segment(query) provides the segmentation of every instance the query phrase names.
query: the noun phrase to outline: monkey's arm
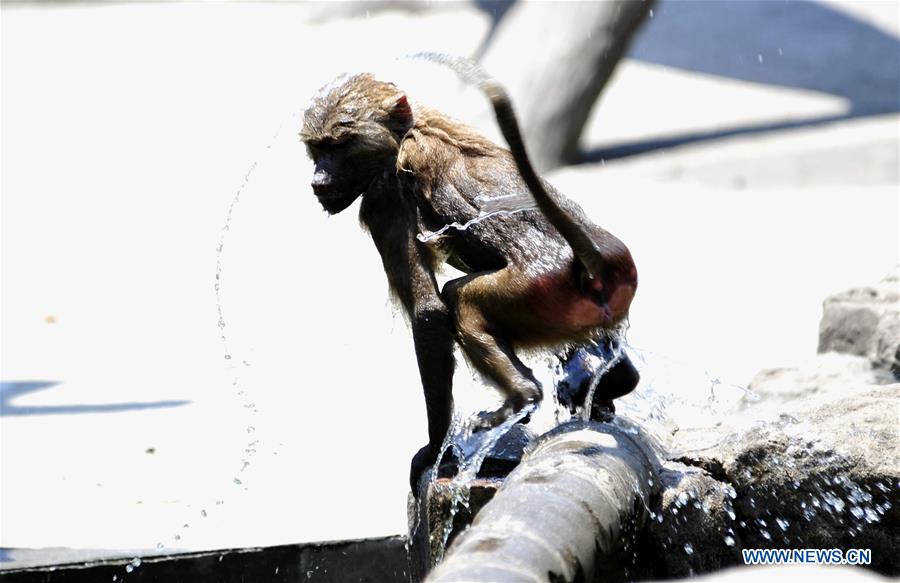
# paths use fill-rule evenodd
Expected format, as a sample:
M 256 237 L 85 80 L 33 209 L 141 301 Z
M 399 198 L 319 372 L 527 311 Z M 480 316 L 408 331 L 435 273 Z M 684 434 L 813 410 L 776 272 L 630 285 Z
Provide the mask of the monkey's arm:
M 421 449 L 412 460 L 410 477 L 411 489 L 415 492 L 418 478 L 427 467 L 434 463 L 451 421 L 452 409 L 452 379 L 454 367 L 452 325 L 447 305 L 442 298 L 425 248 L 415 237 L 415 232 L 411 223 L 403 220 L 395 213 L 386 217 L 391 223 L 369 226 L 382 259 L 391 289 L 400 301 L 410 319 L 418 365 L 425 398 L 428 424 L 428 444 Z

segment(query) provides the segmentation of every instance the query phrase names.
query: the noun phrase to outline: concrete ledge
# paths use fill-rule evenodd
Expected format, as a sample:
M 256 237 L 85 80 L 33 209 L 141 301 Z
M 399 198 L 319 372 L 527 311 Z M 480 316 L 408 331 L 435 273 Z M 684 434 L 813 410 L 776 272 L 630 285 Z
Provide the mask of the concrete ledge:
M 4 583 L 50 583 L 139 582 L 194 583 L 198 581 L 214 581 L 218 583 L 273 583 L 305 581 L 320 583 L 391 583 L 407 580 L 406 537 L 395 536 L 386 538 L 254 548 L 246 548 L 163 556 L 147 557 L 136 567 L 127 559 L 82 563 L 36 568 L 3 570 L 0 575 Z

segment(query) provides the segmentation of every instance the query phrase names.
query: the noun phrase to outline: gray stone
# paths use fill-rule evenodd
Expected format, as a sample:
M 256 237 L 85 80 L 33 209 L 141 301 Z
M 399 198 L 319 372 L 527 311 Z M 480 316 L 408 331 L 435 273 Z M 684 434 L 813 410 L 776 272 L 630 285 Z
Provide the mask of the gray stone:
M 838 293 L 826 299 L 823 306 L 823 315 L 820 325 L 818 349 L 820 353 L 830 351 L 863 356 L 869 359 L 875 367 L 892 370 L 896 374 L 900 373 L 900 292 L 896 268 L 893 273 L 876 285 L 857 288 Z
M 887 371 L 874 368 L 872 362 L 866 357 L 831 352 L 818 355 L 812 362 L 795 368 L 780 368 L 763 370 L 756 375 L 748 386 L 751 395 L 760 401 L 762 406 L 767 407 L 775 406 L 792 408 L 797 399 L 813 396 L 842 398 L 848 395 L 848 385 L 863 386 L 893 383 L 893 376 Z
M 651 516 L 651 520 L 638 547 L 633 574 L 642 577 L 663 578 L 684 577 L 703 572 L 711 572 L 740 561 L 740 553 L 734 530 L 735 522 L 728 514 L 733 511 L 732 502 L 733 489 L 724 482 L 717 479 L 704 469 L 676 462 L 668 462 L 660 475 L 664 490 Z M 652 561 L 644 558 L 653 557 Z
M 900 404 L 900 384 L 877 386 L 848 386 L 843 400 L 814 395 L 795 401 L 790 414 L 774 414 L 749 430 L 729 436 L 722 444 L 701 454 L 686 455 L 664 475 L 668 487 L 656 510 L 664 519 L 652 523 L 641 551 L 663 562 L 651 575 L 660 576 L 705 572 L 740 562 L 740 548 L 855 548 L 872 549 L 872 569 L 886 575 L 900 574 L 900 493 L 900 460 L 898 456 L 898 408 Z

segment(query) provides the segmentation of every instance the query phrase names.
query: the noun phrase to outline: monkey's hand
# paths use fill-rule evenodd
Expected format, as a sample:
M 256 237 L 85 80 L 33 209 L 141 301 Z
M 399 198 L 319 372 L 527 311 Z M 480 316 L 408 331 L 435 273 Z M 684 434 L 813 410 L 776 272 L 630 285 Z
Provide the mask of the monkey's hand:
M 420 449 L 412 458 L 410 470 L 410 484 L 411 490 L 417 499 L 419 494 L 418 488 L 419 482 L 421 477 L 429 468 L 435 464 L 438 453 L 437 449 L 428 444 Z

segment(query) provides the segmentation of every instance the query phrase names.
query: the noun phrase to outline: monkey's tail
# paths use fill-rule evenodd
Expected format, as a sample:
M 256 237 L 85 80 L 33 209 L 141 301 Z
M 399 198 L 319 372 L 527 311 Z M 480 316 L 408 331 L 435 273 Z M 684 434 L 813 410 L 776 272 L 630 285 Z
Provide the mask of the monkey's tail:
M 509 146 L 512 156 L 523 179 L 539 208 L 550 222 L 559 232 L 572 248 L 576 256 L 591 277 L 599 277 L 603 264 L 601 251 L 593 240 L 567 213 L 548 192 L 534 169 L 526 150 L 517 119 L 510 99 L 504 87 L 476 63 L 466 58 L 439 53 L 421 52 L 410 56 L 410 58 L 438 63 L 451 69 L 465 82 L 479 88 L 489 98 L 501 131 Z

